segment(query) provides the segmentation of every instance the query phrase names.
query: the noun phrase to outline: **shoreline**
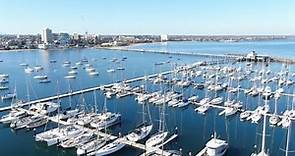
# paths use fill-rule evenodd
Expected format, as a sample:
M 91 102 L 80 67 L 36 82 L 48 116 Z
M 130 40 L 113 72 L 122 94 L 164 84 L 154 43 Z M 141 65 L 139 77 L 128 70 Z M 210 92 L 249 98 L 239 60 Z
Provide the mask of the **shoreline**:
M 191 40 L 175 41 L 175 40 L 163 42 L 154 42 L 136 43 L 130 43 L 130 45 L 124 46 L 117 46 L 103 47 L 99 46 L 85 47 L 67 47 L 59 48 L 41 49 L 36 48 L 32 49 L 14 49 L 6 50 L 2 50 L 1 48 L 0 53 L 25 51 L 32 51 L 41 50 L 45 51 L 58 50 L 77 49 L 86 49 L 90 48 L 99 49 L 118 50 L 127 50 L 131 48 L 133 48 L 137 46 L 142 46 L 150 44 L 157 44 L 162 43 L 164 44 L 170 42 L 198 42 L 202 43 L 207 42 L 214 42 L 227 43 L 231 43 L 248 42 L 253 42 L 270 41 L 276 41 L 276 39 L 272 40 L 262 40 L 244 41 L 233 42 L 213 41 L 199 41 Z M 277 39 L 280 40 L 289 40 L 287 39 Z

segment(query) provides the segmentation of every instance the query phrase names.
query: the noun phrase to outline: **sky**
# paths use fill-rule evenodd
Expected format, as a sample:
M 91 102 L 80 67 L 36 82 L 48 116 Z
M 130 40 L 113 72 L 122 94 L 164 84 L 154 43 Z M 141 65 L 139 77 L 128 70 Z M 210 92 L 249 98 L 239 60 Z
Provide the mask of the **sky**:
M 285 35 L 295 35 L 295 0 L 0 0 L 0 33 L 11 34 L 34 34 L 41 33 L 45 27 L 51 28 L 55 32 L 83 33 L 87 32 L 93 34 L 160 34 L 209 35 L 259 35 L 263 34 L 274 35 L 278 34 Z

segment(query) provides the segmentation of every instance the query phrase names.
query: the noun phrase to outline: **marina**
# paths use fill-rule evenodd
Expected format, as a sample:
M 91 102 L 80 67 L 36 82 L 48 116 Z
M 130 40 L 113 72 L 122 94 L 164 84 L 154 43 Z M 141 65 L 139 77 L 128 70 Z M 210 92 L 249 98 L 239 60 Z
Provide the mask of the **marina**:
M 67 155 L 75 155 L 78 149 L 94 140 L 101 141 L 101 147 L 89 153 L 89 155 L 103 155 L 108 154 L 121 155 L 121 151 L 127 155 L 178 155 L 173 152 L 178 151 L 179 155 L 204 155 L 208 149 L 213 146 L 211 142 L 218 142 L 225 145 L 227 155 L 249 155 L 254 151 L 258 153 L 261 147 L 265 153 L 271 153 L 271 155 L 283 155 L 285 151 L 273 151 L 277 146 L 281 147 L 282 137 L 271 138 L 275 143 L 270 144 L 270 137 L 260 137 L 259 133 L 263 128 L 264 133 L 275 132 L 280 135 L 292 127 L 292 122 L 295 118 L 293 111 L 293 101 L 294 70 L 292 64 L 283 64 L 279 61 L 239 61 L 235 58 L 213 57 L 193 56 L 168 54 L 144 53 L 137 53 L 125 51 L 94 49 L 81 50 L 82 56 L 74 50 L 66 50 L 61 53 L 49 52 L 56 57 L 46 60 L 58 60 L 46 65 L 34 60 L 25 64 L 40 64 L 29 72 L 17 63 L 13 68 L 26 79 L 13 84 L 17 76 L 0 68 L 7 75 L 3 75 L 8 81 L 6 86 L 9 92 L 1 93 L 2 97 L 12 97 L 2 101 L 0 110 L 2 118 L 2 132 L 13 128 L 15 132 L 9 132 L 5 139 L 9 140 L 11 135 L 24 137 L 43 149 L 38 149 L 34 152 L 41 152 L 45 149 L 51 149 L 48 155 L 55 153 L 63 153 Z M 238 125 L 243 129 L 250 129 L 252 134 L 246 138 L 252 140 L 244 145 L 248 147 L 234 151 L 234 138 L 229 133 L 238 133 L 236 129 Z M 138 112 L 144 114 L 142 124 L 147 118 L 153 130 L 146 130 L 146 135 L 138 140 L 131 141 L 129 135 L 134 136 L 133 130 L 144 131 L 144 128 L 136 128 L 133 114 L 140 116 Z M 44 55 L 44 51 L 27 53 L 19 52 L 10 54 L 4 53 L 2 65 L 10 55 Z M 157 59 L 141 65 L 137 60 L 142 54 L 153 60 L 156 54 Z M 135 62 L 149 71 L 142 71 L 134 75 L 130 74 L 138 68 L 132 66 Z M 44 138 L 49 134 L 58 137 L 60 141 L 51 142 Z M 42 85 L 48 86 L 48 90 L 45 94 L 34 97 L 42 89 Z M 278 122 L 267 123 L 275 115 Z M 39 80 L 51 79 L 48 83 L 39 83 Z M 113 60 L 122 60 L 123 57 L 128 59 L 114 64 Z M 58 130 L 71 134 L 67 136 L 61 135 Z M 10 121 L 17 121 L 14 126 L 6 124 Z M 194 135 L 198 135 L 193 141 L 188 138 Z M 76 75 L 75 80 L 65 76 Z M 67 57 L 60 60 L 56 58 L 64 55 Z M 71 55 L 76 58 L 72 59 L 65 55 Z M 88 59 L 93 55 L 97 59 Z M 34 73 L 37 69 L 43 73 Z M 150 141 L 155 137 L 159 141 Z M 75 63 L 78 67 L 70 67 Z M 115 119 L 117 113 L 120 120 Z M 6 118 L 9 112 L 13 114 Z M 239 133 L 246 133 L 240 129 Z M 257 143 L 254 138 L 259 138 Z M 292 143 L 290 148 L 295 148 Z M 23 57 L 19 61 L 27 59 Z M 94 71 L 98 73 L 88 74 Z M 49 111 L 51 107 L 56 109 Z M 105 55 L 109 59 L 104 59 Z

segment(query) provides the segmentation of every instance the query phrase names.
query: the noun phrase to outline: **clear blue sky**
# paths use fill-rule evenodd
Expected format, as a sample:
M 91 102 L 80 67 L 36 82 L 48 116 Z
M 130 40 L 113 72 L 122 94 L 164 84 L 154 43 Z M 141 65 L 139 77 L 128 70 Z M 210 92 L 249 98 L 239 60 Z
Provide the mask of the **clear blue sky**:
M 47 27 L 51 28 L 55 32 L 76 32 L 83 33 L 87 30 L 89 33 L 106 34 L 210 34 L 208 35 L 220 34 L 295 34 L 295 0 L 0 0 L 0 33 L 19 33 L 23 34 L 30 33 L 34 34 L 40 33 L 43 28 Z

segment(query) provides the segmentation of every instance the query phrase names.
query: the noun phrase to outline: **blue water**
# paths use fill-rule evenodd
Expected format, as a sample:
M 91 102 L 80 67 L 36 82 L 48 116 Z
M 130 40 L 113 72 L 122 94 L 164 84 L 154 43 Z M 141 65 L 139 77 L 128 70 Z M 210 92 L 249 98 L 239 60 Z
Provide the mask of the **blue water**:
M 125 52 L 97 49 L 69 49 L 67 50 L 55 50 L 45 51 L 39 50 L 11 52 L 0 52 L 0 69 L 0 73 L 6 73 L 10 76 L 8 85 L 11 92 L 16 85 L 16 87 L 19 99 L 27 99 L 27 87 L 29 91 L 30 99 L 34 99 L 57 94 L 57 91 L 62 92 L 68 91 L 69 86 L 74 90 L 104 84 L 135 77 L 171 69 L 171 64 L 166 64 L 162 66 L 155 66 L 154 63 L 170 60 L 179 64 L 187 64 L 205 59 L 188 56 L 172 56 L 171 58 L 167 55 L 132 52 Z M 241 122 L 237 116 L 227 118 L 218 116 L 219 110 L 211 110 L 205 115 L 200 115 L 194 111 L 194 106 L 190 106 L 186 109 L 170 108 L 166 108 L 166 122 L 167 128 L 172 134 L 177 126 L 180 135 L 178 139 L 165 146 L 166 149 L 182 149 L 185 156 L 190 152 L 195 155 L 205 144 L 209 139 L 215 129 L 219 137 L 228 140 L 230 147 L 227 156 L 246 156 L 256 150 L 253 145 L 261 146 L 261 137 L 260 135 L 262 128 L 261 124 L 252 124 L 248 122 Z M 261 42 L 221 43 L 210 42 L 206 43 L 192 42 L 169 42 L 164 46 L 158 43 L 149 45 L 137 45 L 140 47 L 155 49 L 160 48 L 167 48 L 176 51 L 188 50 L 208 53 L 213 52 L 219 53 L 237 50 L 236 52 L 243 52 L 247 49 L 254 50 L 258 52 L 270 49 L 272 54 L 282 51 L 281 55 L 288 56 L 292 56 L 292 51 L 294 51 L 294 41 L 274 41 L 272 42 Z M 43 144 L 34 141 L 34 132 L 25 130 L 13 131 L 5 125 L 0 125 L 0 151 L 2 156 L 9 155 L 13 156 L 26 155 L 41 155 L 45 156 L 58 155 L 75 155 L 75 150 L 64 150 L 55 146 L 49 147 Z M 125 134 L 134 128 L 139 121 L 140 115 L 141 105 L 134 100 L 134 95 L 120 99 L 114 98 L 108 101 L 108 110 L 122 113 L 122 123 L 112 128 L 111 131 L 114 135 L 120 133 Z M 87 58 L 90 64 L 93 64 L 99 73 L 99 77 L 91 77 L 80 67 L 78 71 L 77 79 L 68 81 L 64 77 L 69 69 L 62 66 L 63 61 L 69 60 L 74 63 L 83 58 Z M 285 147 L 286 129 L 278 128 L 268 127 L 267 147 L 271 155 L 284 155 L 283 150 L 278 150 Z M 52 83 L 46 84 L 39 84 L 33 77 L 34 75 L 25 74 L 23 68 L 18 64 L 26 62 L 31 66 L 42 65 L 45 69 L 41 72 L 48 75 Z M 249 109 L 254 109 L 258 103 L 258 97 L 247 97 L 241 94 L 240 99 L 246 104 Z M 131 156 L 140 154 L 141 151 L 127 146 L 126 148 L 112 155 L 123 156 Z M 154 133 L 158 125 L 158 107 L 149 104 L 154 125 Z M 193 94 L 204 96 L 204 91 L 187 88 L 184 92 L 187 97 Z M 286 109 L 286 104 L 292 103 L 286 98 L 282 98 L 279 102 L 279 113 Z M 86 100 L 86 105 L 90 106 L 94 104 L 93 93 L 86 93 L 84 96 Z M 106 70 L 110 68 L 115 68 L 122 64 L 126 69 L 125 71 L 118 71 L 114 74 L 107 73 Z M 82 96 L 74 96 L 72 105 L 80 105 Z M 109 61 L 113 58 L 122 58 L 127 57 L 125 61 L 118 64 Z M 98 92 L 98 102 L 101 110 L 103 102 L 103 93 Z M 270 68 L 277 71 L 281 68 L 281 64 L 272 64 Z M 150 91 L 159 89 L 160 86 L 149 84 Z M 68 98 L 62 99 L 63 108 L 68 106 Z M 0 106 L 6 106 L 10 104 L 9 102 L 0 102 Z M 294 143 L 291 138 L 291 150 L 295 150 Z M 50 63 L 49 60 L 57 60 L 57 63 Z M 288 91 L 292 92 L 293 88 L 284 88 Z M 241 86 L 248 86 L 249 84 L 245 82 Z M 43 131 L 43 128 L 38 128 L 37 132 Z M 175 89 L 179 91 L 183 91 L 179 87 Z M 226 93 L 218 93 L 223 97 Z M 273 101 L 271 101 L 271 106 L 273 111 Z M 255 67 L 260 69 L 260 64 Z M 292 132 L 292 138 L 295 137 Z M 52 124 L 48 126 L 56 126 Z
M 163 50 L 179 52 L 180 51 L 188 52 L 205 53 L 217 53 L 221 54 L 226 53 L 248 53 L 254 50 L 258 53 L 261 54 L 279 56 L 283 56 L 294 57 L 295 49 L 295 39 L 288 39 L 284 40 L 262 41 L 233 42 L 228 43 L 222 42 L 199 42 L 195 41 L 175 42 L 159 43 L 145 44 L 141 44 L 132 46 L 132 48 L 146 49 L 159 50 Z

